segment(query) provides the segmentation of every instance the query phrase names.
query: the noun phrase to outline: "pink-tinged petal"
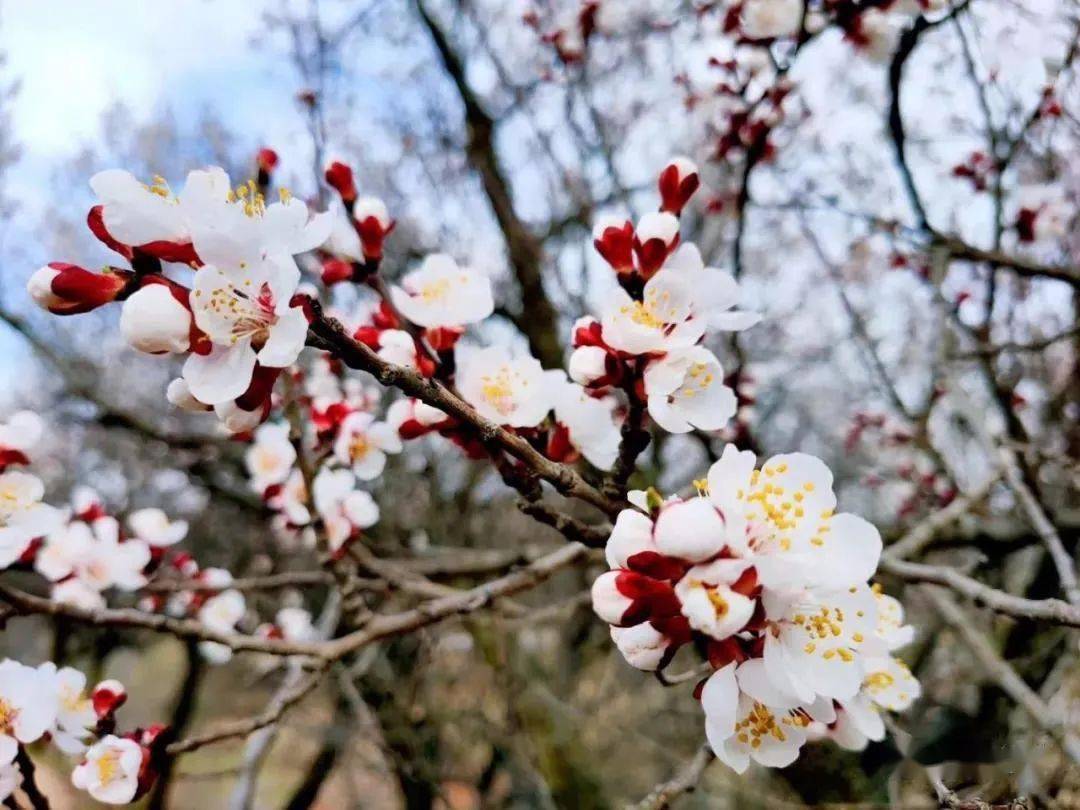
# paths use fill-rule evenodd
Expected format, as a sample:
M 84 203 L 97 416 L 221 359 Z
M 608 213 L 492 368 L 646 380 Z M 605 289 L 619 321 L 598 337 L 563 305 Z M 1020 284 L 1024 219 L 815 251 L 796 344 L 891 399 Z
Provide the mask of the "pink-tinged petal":
M 622 571 L 610 571 L 602 574 L 595 580 L 591 590 L 592 603 L 594 611 L 602 620 L 611 624 L 621 624 L 624 616 L 633 603 L 632 600 L 623 595 L 618 589 L 617 581 Z
M 303 349 L 308 331 L 308 321 L 301 307 L 292 307 L 278 317 L 278 321 L 271 327 L 267 341 L 256 357 L 260 364 L 270 368 L 281 368 L 293 364 Z

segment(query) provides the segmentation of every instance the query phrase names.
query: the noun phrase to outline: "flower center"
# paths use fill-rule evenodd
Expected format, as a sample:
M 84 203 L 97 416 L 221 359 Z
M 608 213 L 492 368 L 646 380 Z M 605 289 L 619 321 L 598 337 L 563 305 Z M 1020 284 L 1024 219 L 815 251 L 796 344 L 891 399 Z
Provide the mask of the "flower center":
M 255 295 L 246 290 L 239 289 L 227 281 L 223 286 L 215 288 L 210 295 L 209 308 L 230 321 L 229 336 L 231 342 L 235 343 L 244 338 L 251 338 L 253 345 L 260 348 L 269 337 L 270 328 L 277 323 L 278 317 L 275 311 L 275 303 L 272 291 L 267 283 L 263 283 Z M 252 284 L 249 280 L 244 282 L 245 286 Z
M 78 691 L 66 686 L 61 689 L 60 702 L 65 711 L 72 713 L 80 712 L 89 704 L 89 700 L 84 697 L 81 691 Z
M 357 461 L 365 457 L 371 449 L 371 444 L 363 433 L 358 433 L 353 436 L 349 444 L 349 453 L 352 460 Z
M 421 286 L 419 291 L 419 295 L 426 303 L 433 303 L 445 301 L 449 294 L 451 284 L 449 279 L 444 278 L 426 283 Z
M 680 398 L 692 398 L 698 393 L 706 391 L 711 385 L 715 378 L 704 363 L 694 363 L 687 371 L 683 383 L 671 398 L 673 400 Z
M 620 311 L 629 317 L 636 324 L 655 329 L 659 329 L 664 325 L 663 321 L 659 319 L 649 306 L 643 302 L 636 301 L 632 304 L 623 306 Z
M 513 411 L 514 405 L 514 389 L 512 376 L 509 370 L 504 367 L 493 375 L 485 375 L 481 378 L 483 383 L 481 393 L 487 403 L 491 404 L 501 415 L 506 415 Z
M 151 184 L 143 184 L 144 188 L 151 193 L 163 199 L 178 203 L 178 199 L 173 195 L 169 186 L 165 178 L 160 175 L 154 175 Z
M 259 455 L 257 459 L 256 466 L 259 471 L 264 473 L 271 472 L 277 469 L 279 462 L 279 454 L 267 451 Z
M 716 589 L 706 586 L 706 594 L 715 611 L 717 618 L 723 618 L 728 614 L 730 607 L 729 603 L 723 597 Z
M 867 689 L 874 693 L 880 692 L 885 690 L 892 686 L 895 682 L 894 678 L 890 673 L 881 671 L 868 674 L 864 680 L 864 684 Z
M 107 751 L 97 760 L 96 765 L 99 782 L 103 784 L 108 784 L 116 778 L 120 769 L 118 752 L 112 751 Z
M 0 527 L 7 527 L 10 520 L 15 514 L 23 508 L 22 499 L 15 487 L 10 486 L 0 489 Z
M 10 736 L 13 736 L 14 724 L 18 716 L 19 712 L 7 699 L 0 698 L 0 733 Z

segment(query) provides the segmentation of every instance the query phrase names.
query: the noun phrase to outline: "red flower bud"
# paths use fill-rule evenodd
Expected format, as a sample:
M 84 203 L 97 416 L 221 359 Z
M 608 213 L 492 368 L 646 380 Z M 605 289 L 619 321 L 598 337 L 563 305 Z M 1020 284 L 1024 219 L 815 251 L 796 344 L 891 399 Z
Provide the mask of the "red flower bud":
M 659 176 L 658 185 L 661 198 L 661 210 L 678 216 L 686 204 L 698 188 L 700 184 L 697 166 L 687 158 L 681 157 L 676 157 L 666 166 Z
M 444 352 L 453 349 L 458 339 L 464 334 L 464 328 L 444 327 L 426 329 L 424 335 L 430 346 L 437 352 Z
M 593 244 L 597 251 L 617 273 L 629 273 L 634 271 L 633 251 L 634 235 L 633 223 L 624 220 L 621 224 L 614 220 L 607 220 L 598 223 L 593 232 L 594 239 Z
M 266 172 L 268 174 L 272 172 L 277 166 L 279 162 L 279 158 L 277 154 L 274 150 L 267 147 L 263 147 L 256 153 L 256 164 L 260 171 Z
M 321 278 L 324 284 L 328 286 L 344 281 L 349 280 L 353 277 L 353 267 L 349 262 L 335 258 L 328 258 L 322 261 Z
M 389 217 L 385 204 L 377 198 L 371 197 L 367 197 L 356 200 L 353 209 L 353 214 L 356 224 L 356 229 L 361 241 L 362 250 L 366 260 L 376 262 L 381 260 L 383 253 L 383 244 L 385 239 L 393 230 L 396 224 L 394 220 Z
M 107 272 L 95 273 L 69 263 L 53 262 L 35 272 L 28 281 L 27 288 L 34 301 L 54 314 L 67 315 L 88 312 L 104 304 L 114 301 L 124 289 L 132 276 L 130 272 L 110 268 Z
M 338 192 L 344 202 L 351 203 L 356 200 L 357 194 L 351 167 L 335 160 L 325 169 L 325 181 Z
M 125 687 L 118 681 L 110 679 L 102 682 L 95 686 L 91 694 L 91 699 L 94 711 L 99 719 L 110 716 L 122 705 L 126 702 L 127 696 Z

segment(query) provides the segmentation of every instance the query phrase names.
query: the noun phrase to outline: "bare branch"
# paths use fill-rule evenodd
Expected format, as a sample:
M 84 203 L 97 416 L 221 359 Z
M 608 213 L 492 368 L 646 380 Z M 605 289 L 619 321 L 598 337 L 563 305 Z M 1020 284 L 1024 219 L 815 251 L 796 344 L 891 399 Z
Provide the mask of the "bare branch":
M 668 807 L 673 800 L 684 794 L 693 792 L 696 788 L 709 764 L 714 760 L 715 756 L 709 746 L 705 743 L 698 751 L 690 762 L 672 779 L 655 787 L 652 792 L 635 806 L 639 810 L 661 810 Z
M 946 586 L 956 592 L 992 610 L 1012 617 L 1040 620 L 1073 627 L 1080 627 L 1080 608 L 1058 599 L 1032 600 L 1016 596 L 993 588 L 965 575 L 953 568 L 894 559 L 887 556 L 882 557 L 879 570 L 909 581 L 931 583 Z
M 351 368 L 369 372 L 385 385 L 392 386 L 442 411 L 448 415 L 472 427 L 483 440 L 493 442 L 508 453 L 523 462 L 535 473 L 555 486 L 562 494 L 585 501 L 614 518 L 623 505 L 605 496 L 568 466 L 551 461 L 545 457 L 523 438 L 484 418 L 470 405 L 437 380 L 427 379 L 410 369 L 388 363 L 367 346 L 351 338 L 337 320 L 323 315 L 320 310 L 310 327 L 314 341 L 309 339 L 310 344 L 330 351 Z
M 946 593 L 934 588 L 925 588 L 926 592 L 941 616 L 970 650 L 991 679 L 1019 705 L 1031 718 L 1037 727 L 1051 735 L 1074 762 L 1080 762 L 1080 743 L 1063 729 L 1059 713 L 1055 713 L 1039 696 L 993 648 L 990 642 L 974 625 L 966 614 Z
M 275 694 L 265 710 L 258 715 L 224 724 L 208 732 L 171 743 L 166 748 L 166 754 L 177 755 L 190 752 L 207 745 L 238 737 L 242 737 L 277 722 L 287 710 L 299 702 L 319 684 L 325 672 L 324 667 L 298 680 L 294 685 Z

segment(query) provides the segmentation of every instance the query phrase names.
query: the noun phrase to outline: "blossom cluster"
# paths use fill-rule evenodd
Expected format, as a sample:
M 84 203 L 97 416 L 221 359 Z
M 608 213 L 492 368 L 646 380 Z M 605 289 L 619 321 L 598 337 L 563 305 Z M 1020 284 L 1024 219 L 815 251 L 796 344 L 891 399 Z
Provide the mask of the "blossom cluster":
M 19 760 L 21 746 L 47 740 L 76 762 L 71 773 L 72 784 L 99 802 L 126 805 L 146 793 L 156 777 L 156 760 L 167 737 L 167 727 L 156 725 L 117 735 L 115 712 L 126 700 L 127 694 L 122 684 L 114 680 L 103 681 L 88 691 L 86 675 L 71 667 L 59 668 L 50 661 L 33 668 L 9 658 L 0 661 L 0 767 L 0 800 L 6 800 L 21 786 L 24 776 Z
M 119 328 L 140 351 L 187 354 L 183 374 L 166 393 L 179 408 L 214 410 L 227 429 L 249 443 L 244 456 L 251 486 L 270 510 L 278 536 L 312 546 L 321 533 L 332 556 L 340 556 L 379 520 L 379 508 L 367 489 L 408 440 L 438 433 L 475 458 L 492 458 L 509 484 L 511 461 L 469 421 L 410 397 L 395 400 L 380 418 L 383 398 L 326 354 L 296 365 L 312 322 L 322 316 L 315 289 L 301 284 L 301 263 L 327 287 L 351 281 L 360 292 L 361 312 L 340 318 L 354 341 L 397 369 L 433 379 L 478 416 L 515 435 L 555 462 L 586 461 L 604 471 L 634 460 L 630 436 L 655 426 L 671 433 L 718 432 L 753 401 L 752 381 L 740 370 L 729 377 L 708 343 L 715 333 L 745 330 L 760 316 L 737 308 L 742 291 L 730 273 L 708 265 L 695 245 L 682 239 L 681 217 L 702 184 L 697 166 L 686 157 L 673 158 L 657 176 L 658 209 L 636 219 L 605 215 L 593 225 L 593 247 L 612 273 L 598 312 L 573 324 L 568 370 L 547 369 L 532 355 L 465 335 L 495 310 L 491 282 L 484 273 L 435 253 L 388 285 L 381 277 L 385 241 L 395 226 L 381 200 L 360 196 L 350 166 L 332 160 L 324 177 L 338 195 L 334 210 L 316 214 L 285 192 L 277 203 L 265 203 L 276 160 L 260 152 L 258 180 L 234 189 L 221 169 L 193 171 L 179 196 L 160 178 L 145 186 L 123 171 L 102 172 L 91 183 L 103 201 L 89 216 L 91 231 L 132 263 L 97 275 L 68 265 L 42 268 L 28 285 L 36 300 L 59 315 L 87 311 L 110 301 L 123 301 Z M 899 604 L 869 586 L 882 546 L 875 528 L 852 514 L 836 514 L 831 474 L 820 460 L 799 454 L 776 456 L 756 471 L 754 455 L 729 445 L 693 498 L 661 500 L 656 491 L 631 493 L 607 544 L 608 571 L 593 586 L 593 603 L 628 662 L 641 669 L 663 670 L 680 648 L 694 642 L 716 671 L 701 688 L 708 739 L 719 757 L 741 771 L 751 758 L 765 765 L 786 765 L 810 737 L 827 736 L 851 747 L 882 736 L 879 709 L 901 710 L 919 694 L 918 682 L 888 653 L 909 636 Z M 139 510 L 122 523 L 86 492 L 66 511 L 42 505 L 39 480 L 0 477 L 11 493 L 0 544 L 14 564 L 32 566 L 53 583 L 53 599 L 97 609 L 110 589 L 138 592 L 141 609 L 189 617 L 220 633 L 245 632 L 300 640 L 317 636 L 311 617 L 303 608 L 283 608 L 272 623 L 258 624 L 229 571 L 200 567 L 189 554 L 168 550 L 184 538 L 188 527 L 156 510 Z M 735 136 L 744 148 L 761 139 L 776 121 L 747 117 Z M 190 289 L 163 274 L 161 262 L 185 263 L 194 271 Z M 201 652 L 213 662 L 228 661 L 230 647 L 204 640 Z M 9 464 L 24 463 L 16 426 L 9 447 L 0 447 Z M 778 111 L 785 95 L 767 92 L 762 100 Z M 287 401 L 274 392 L 279 379 L 287 383 Z
M 68 507 L 59 508 L 43 503 L 44 483 L 31 473 L 10 468 L 31 463 L 30 454 L 44 430 L 39 416 L 26 411 L 17 413 L 0 427 L 0 569 L 31 569 L 50 583 L 50 598 L 58 603 L 89 611 L 105 608 L 108 594 L 133 594 L 141 610 L 197 619 L 208 628 L 221 633 L 233 633 L 247 614 L 246 600 L 240 591 L 230 588 L 234 576 L 224 568 L 201 568 L 191 554 L 174 548 L 188 536 L 188 522 L 170 519 L 165 512 L 152 506 L 131 511 L 123 520 L 109 513 L 101 497 L 87 486 L 76 487 Z M 298 640 L 309 636 L 310 614 L 299 608 L 284 608 L 274 624 L 259 625 L 256 629 L 262 635 Z M 231 649 L 215 642 L 202 642 L 199 649 L 213 663 L 223 663 L 231 659 Z M 191 587 L 174 589 L 164 594 L 149 586 L 177 580 L 189 583 Z M 360 493 L 364 505 L 375 514 L 367 525 L 376 521 L 379 512 L 367 493 Z M 333 518 L 327 506 L 327 525 L 333 537 Z M 362 507 L 352 506 L 354 516 L 362 513 Z M 321 489 L 316 483 L 316 504 Z
M 253 442 L 246 452 L 246 463 L 252 487 L 275 512 L 274 527 L 282 537 L 298 537 L 309 547 L 314 546 L 313 522 L 316 516 L 321 523 L 332 553 L 339 554 L 366 529 L 376 525 L 380 509 L 370 494 L 359 487 L 358 481 L 369 481 L 380 474 L 386 461 L 386 452 L 399 452 L 402 444 L 396 433 L 385 423 L 377 422 L 369 411 L 350 409 L 346 400 L 341 400 L 326 424 L 319 446 L 329 448 L 334 463 L 323 465 L 312 481 L 312 493 L 308 493 L 303 474 L 296 463 L 297 451 L 291 439 L 289 425 L 278 422 L 269 422 L 256 429 Z
M 753 761 L 778 768 L 791 763 L 810 736 L 829 736 L 851 748 L 884 735 L 879 709 L 904 710 L 919 694 L 919 683 L 890 652 L 912 638 L 912 629 L 903 625 L 900 603 L 867 584 L 877 567 L 882 545 L 877 529 L 854 514 L 836 513 L 831 471 L 817 458 L 798 453 L 774 456 L 757 469 L 755 455 L 728 445 L 693 497 L 662 500 L 654 491 L 632 495 L 637 508 L 621 511 L 605 549 L 610 570 L 595 581 L 592 593 L 594 611 L 612 626 L 612 638 L 630 665 L 646 670 L 663 669 L 681 646 L 697 641 L 714 670 L 700 690 L 709 742 L 717 756 L 740 773 Z
M 916 15 L 933 15 L 949 7 L 945 0 L 889 0 L 885 2 L 861 3 L 850 0 L 828 0 L 806 3 L 801 0 L 725 0 L 725 2 L 703 4 L 698 14 L 717 13 L 719 30 L 743 46 L 770 46 L 776 42 L 816 34 L 829 25 L 835 25 L 843 31 L 845 39 L 861 54 L 874 61 L 885 62 L 891 57 L 905 23 Z M 523 16 L 523 22 L 537 32 L 542 42 L 550 46 L 561 63 L 571 67 L 586 60 L 591 40 L 597 35 L 614 36 L 634 30 L 670 27 L 676 16 L 671 8 L 658 8 L 661 3 L 605 0 L 571 0 L 557 4 L 554 13 L 540 8 L 529 9 Z
M 332 222 L 329 214 L 310 215 L 306 205 L 281 188 L 278 202 L 267 203 L 263 191 L 254 180 L 234 188 L 223 169 L 212 168 L 190 172 L 182 191 L 176 195 L 161 176 L 144 185 L 128 172 L 117 169 L 100 172 L 90 182 L 101 203 L 91 209 L 87 223 L 96 237 L 130 263 L 130 269 L 110 266 L 99 274 L 68 263 L 54 262 L 38 270 L 27 283 L 31 295 L 38 304 L 61 316 L 84 312 L 112 301 L 123 301 L 119 329 L 130 346 L 145 353 L 187 355 L 182 375 L 169 386 L 167 397 L 176 406 L 190 410 L 214 410 L 229 430 L 239 433 L 252 429 L 266 416 L 272 386 L 283 369 L 294 362 L 305 345 L 308 323 L 303 296 L 297 295 L 301 274 L 294 257 L 317 247 L 328 239 Z M 198 270 L 190 288 L 163 275 L 161 262 L 182 263 Z

